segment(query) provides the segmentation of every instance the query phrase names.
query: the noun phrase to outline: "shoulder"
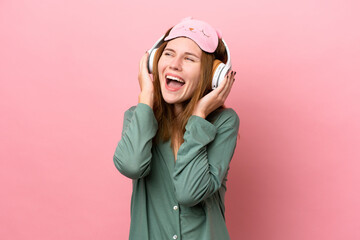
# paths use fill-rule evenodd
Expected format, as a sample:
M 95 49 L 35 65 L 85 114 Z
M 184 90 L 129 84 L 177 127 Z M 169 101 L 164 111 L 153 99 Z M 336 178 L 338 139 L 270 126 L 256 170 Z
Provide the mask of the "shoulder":
M 222 127 L 227 127 L 238 128 L 240 123 L 240 119 L 237 113 L 231 108 L 220 108 L 208 115 L 207 120 L 209 121 L 217 127 L 217 128 Z

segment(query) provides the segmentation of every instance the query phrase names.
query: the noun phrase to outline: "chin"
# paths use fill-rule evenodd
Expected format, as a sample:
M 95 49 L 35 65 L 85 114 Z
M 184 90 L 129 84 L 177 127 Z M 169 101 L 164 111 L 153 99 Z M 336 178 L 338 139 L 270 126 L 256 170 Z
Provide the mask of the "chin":
M 179 102 L 178 96 L 174 95 L 170 93 L 168 93 L 166 89 L 161 89 L 162 98 L 163 98 L 166 103 L 170 104 L 174 104 Z
M 174 104 L 179 102 L 175 99 L 170 98 L 166 97 L 163 96 L 164 101 L 169 104 Z

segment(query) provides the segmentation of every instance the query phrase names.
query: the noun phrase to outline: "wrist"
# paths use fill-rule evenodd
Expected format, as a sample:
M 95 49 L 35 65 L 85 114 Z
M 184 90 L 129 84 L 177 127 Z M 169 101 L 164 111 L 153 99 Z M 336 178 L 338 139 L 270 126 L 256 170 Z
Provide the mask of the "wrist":
M 143 91 L 139 94 L 138 101 L 139 103 L 143 103 L 149 105 L 152 109 L 153 107 L 154 97 L 154 93 L 151 91 Z
M 194 111 L 192 115 L 198 116 L 205 119 L 207 115 L 203 112 L 201 111 Z

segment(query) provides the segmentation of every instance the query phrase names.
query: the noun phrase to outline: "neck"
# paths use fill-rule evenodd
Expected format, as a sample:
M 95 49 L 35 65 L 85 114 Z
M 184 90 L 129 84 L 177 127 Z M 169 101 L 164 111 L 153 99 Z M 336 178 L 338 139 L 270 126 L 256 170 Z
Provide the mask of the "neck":
M 175 116 L 178 116 L 180 112 L 181 113 L 183 111 L 183 107 L 181 103 L 177 103 L 179 104 L 174 104 L 174 112 Z

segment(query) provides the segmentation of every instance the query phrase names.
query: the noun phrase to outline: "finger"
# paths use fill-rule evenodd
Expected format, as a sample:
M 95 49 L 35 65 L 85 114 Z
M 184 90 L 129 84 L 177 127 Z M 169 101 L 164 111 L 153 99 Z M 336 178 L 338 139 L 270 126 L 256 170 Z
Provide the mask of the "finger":
M 230 86 L 229 86 L 231 90 L 231 88 L 235 80 L 235 78 L 236 72 L 234 71 L 230 80 Z
M 224 88 L 226 85 L 228 79 L 228 75 L 229 74 L 225 75 L 224 79 L 220 82 L 220 84 L 214 91 L 216 90 L 216 92 L 221 93 Z
M 232 81 L 233 71 L 232 71 L 226 76 L 226 80 L 225 78 L 224 83 L 225 81 L 224 86 L 219 94 L 219 98 L 220 97 L 226 96 L 225 95 Z
M 139 71 L 141 71 L 143 63 L 143 60 L 144 56 L 142 56 L 139 62 Z
M 139 70 L 143 72 L 146 70 L 147 72 L 147 65 L 148 55 L 150 55 L 146 52 L 142 57 L 140 63 L 140 68 Z
M 232 88 L 233 84 L 235 80 L 235 78 L 236 72 L 234 72 L 230 81 L 230 84 L 228 89 L 228 93 L 226 94 L 229 94 Z
M 232 88 L 233 82 L 232 78 L 229 82 L 230 82 L 228 86 L 224 92 L 223 98 L 224 97 L 226 99 L 230 93 Z
M 216 94 L 217 94 L 220 98 L 229 81 L 230 75 L 231 75 L 231 71 L 227 73 L 224 78 L 223 81 L 221 81 L 220 85 L 214 90 Z
M 223 91 L 221 95 L 221 96 L 224 100 L 225 101 L 228 96 L 230 92 L 234 81 L 234 77 L 236 73 L 234 72 L 232 72 L 229 78 L 229 79 L 228 83 L 226 87 Z
M 235 77 L 236 73 L 235 71 L 233 79 L 232 84 L 233 85 L 235 81 Z

